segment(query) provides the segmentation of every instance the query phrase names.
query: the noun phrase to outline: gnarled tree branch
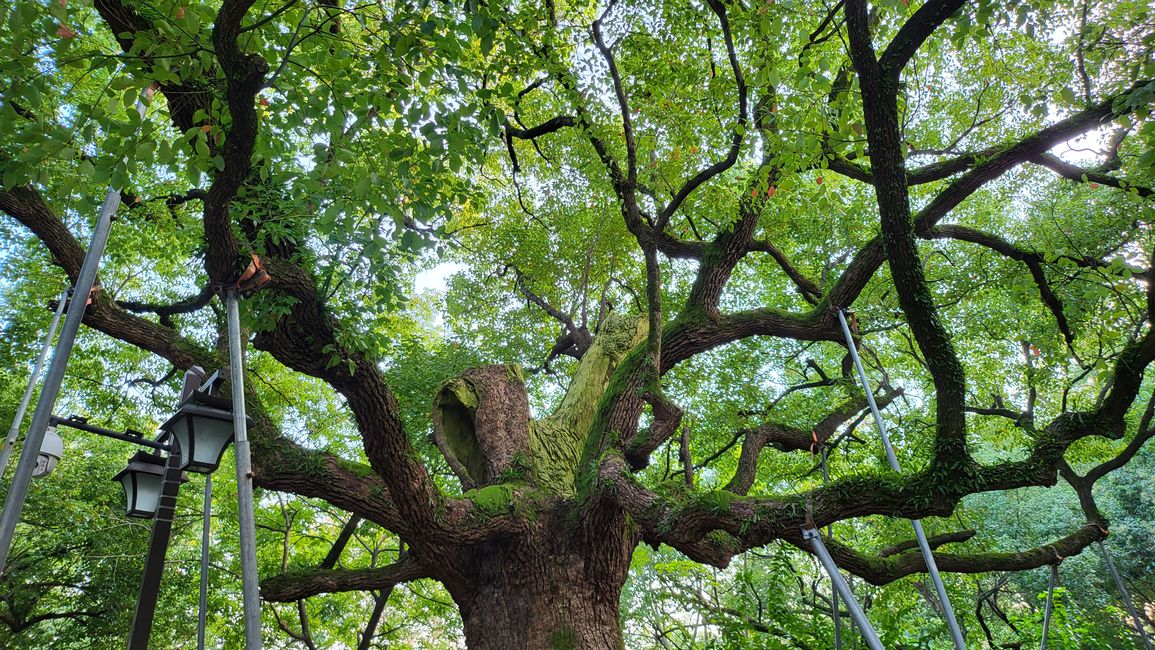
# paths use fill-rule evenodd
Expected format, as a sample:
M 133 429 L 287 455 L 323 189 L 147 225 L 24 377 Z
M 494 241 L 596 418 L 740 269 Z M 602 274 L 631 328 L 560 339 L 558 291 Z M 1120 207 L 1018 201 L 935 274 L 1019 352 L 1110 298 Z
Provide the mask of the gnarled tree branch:
M 402 583 L 432 576 L 430 571 L 411 554 L 394 563 L 383 567 L 360 569 L 319 569 L 297 574 L 287 574 L 266 579 L 261 583 L 261 594 L 264 599 L 273 602 L 291 602 L 319 594 L 386 589 Z

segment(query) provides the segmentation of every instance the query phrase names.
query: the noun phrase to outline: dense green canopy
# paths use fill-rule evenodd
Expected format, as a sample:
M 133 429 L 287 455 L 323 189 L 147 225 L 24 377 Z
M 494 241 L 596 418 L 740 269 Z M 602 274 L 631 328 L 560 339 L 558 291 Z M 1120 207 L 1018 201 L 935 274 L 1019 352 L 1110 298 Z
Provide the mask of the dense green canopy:
M 1155 627 L 1155 455 L 1143 445 L 1155 434 L 1155 232 L 1155 12 L 1142 0 L 877 0 L 627 0 L 531 3 L 298 0 L 27 0 L 0 5 L 0 323 L 0 423 L 11 421 L 58 295 L 76 276 L 104 189 L 120 187 L 123 199 L 57 410 L 111 427 L 153 431 L 173 410 L 184 369 L 228 367 L 220 292 L 255 263 L 270 279 L 244 296 L 241 319 L 251 342 L 245 370 L 253 440 L 264 632 L 268 648 L 833 648 L 831 589 L 800 530 L 819 526 L 888 648 L 950 648 L 946 622 L 906 519 L 923 519 L 970 648 L 1037 645 L 1049 565 L 1062 562 L 1049 648 L 1142 647 L 1095 544 L 1106 541 L 1150 634 Z M 124 518 L 114 474 L 131 452 L 114 442 L 69 434 L 59 470 L 34 485 L 12 558 L 0 574 L 0 646 L 113 647 L 124 640 L 148 535 L 146 524 Z M 153 646 L 195 647 L 201 477 L 184 487 Z M 235 492 L 228 466 L 216 477 L 209 636 L 220 647 L 241 647 Z M 904 472 L 890 471 L 838 322 L 845 308 Z M 844 643 L 856 638 L 843 611 Z

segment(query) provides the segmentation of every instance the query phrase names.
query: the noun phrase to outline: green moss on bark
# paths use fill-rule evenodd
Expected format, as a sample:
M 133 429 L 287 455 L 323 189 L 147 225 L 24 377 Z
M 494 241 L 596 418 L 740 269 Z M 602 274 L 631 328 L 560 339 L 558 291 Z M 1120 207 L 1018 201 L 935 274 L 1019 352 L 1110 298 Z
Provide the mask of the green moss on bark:
M 575 491 L 575 472 L 591 431 L 603 397 L 612 390 L 611 382 L 619 365 L 645 336 L 647 329 L 645 318 L 638 316 L 610 316 L 603 325 L 590 348 L 584 356 L 566 394 L 557 409 L 547 417 L 531 422 L 529 432 L 531 461 L 535 483 L 542 489 L 561 495 L 572 495 Z
M 463 496 L 473 502 L 484 515 L 495 515 L 509 513 L 512 509 L 515 496 L 514 486 L 507 484 L 496 484 L 472 490 L 465 492 Z
M 723 490 L 716 490 L 699 494 L 695 498 L 695 503 L 703 509 L 709 512 L 719 514 L 729 512 L 733 503 L 741 498 L 734 493 Z
M 435 408 L 439 411 L 442 434 L 450 452 L 465 468 L 472 477 L 484 476 L 485 462 L 475 436 L 475 414 L 479 404 L 478 397 L 472 386 L 467 380 L 456 378 L 446 382 L 436 391 Z
M 578 647 L 578 640 L 576 632 L 572 627 L 565 627 L 554 631 L 549 638 L 549 646 L 550 650 L 576 650 Z

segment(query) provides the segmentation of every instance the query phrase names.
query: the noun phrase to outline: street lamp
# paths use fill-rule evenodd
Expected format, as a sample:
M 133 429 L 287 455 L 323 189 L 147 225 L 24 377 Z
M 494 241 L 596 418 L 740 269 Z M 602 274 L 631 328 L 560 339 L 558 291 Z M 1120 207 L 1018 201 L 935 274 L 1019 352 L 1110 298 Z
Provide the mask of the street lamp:
M 182 453 L 182 470 L 205 474 L 215 471 L 219 465 L 225 450 L 234 440 L 234 417 L 231 411 L 195 403 L 195 398 L 185 401 L 174 416 L 161 426 L 162 431 L 169 433 L 177 440 Z
M 160 496 L 165 470 L 165 461 L 159 454 L 139 451 L 130 460 L 126 468 L 119 472 L 112 480 L 121 482 L 126 496 L 126 514 L 131 517 L 151 519 L 155 515 Z
M 162 451 L 179 456 L 181 450 L 163 437 L 154 440 L 145 439 L 143 434 L 130 429 L 120 432 L 89 424 L 85 418 L 74 416 L 67 418 L 51 416 L 41 448 L 35 476 L 45 476 L 53 471 L 63 452 L 63 443 L 57 432 L 57 426 L 63 426 L 150 448 L 151 452 L 140 451 L 131 458 L 126 468 L 117 474 L 112 480 L 122 482 L 127 498 L 127 515 L 135 517 L 150 518 L 154 516 L 162 489 L 167 461 L 158 452 Z M 174 475 L 182 483 L 188 480 L 186 476 Z
M 243 360 L 236 295 L 230 291 L 226 297 L 229 325 L 233 391 L 232 400 L 213 395 L 220 373 L 206 377 L 198 367 L 186 372 L 182 401 L 176 414 L 162 425 L 161 436 L 151 441 L 135 430 L 115 431 L 90 424 L 82 417 L 61 418 L 50 414 L 51 401 L 38 405 L 0 522 L 0 571 L 4 566 L 16 522 L 26 494 L 29 478 L 51 474 L 62 455 L 64 446 L 55 428 L 58 424 L 155 450 L 137 453 L 115 478 L 125 490 L 128 516 L 153 519 L 149 545 L 128 643 L 129 650 L 147 650 L 155 614 L 167 548 L 172 530 L 179 485 L 187 480 L 183 470 L 206 474 L 204 537 L 202 541 L 200 623 L 197 647 L 203 647 L 208 565 L 208 523 L 211 473 L 218 467 L 227 445 L 235 444 L 244 604 L 245 649 L 261 649 L 258 584 L 256 575 L 251 463 L 246 430 L 253 420 L 244 415 Z M 60 383 L 50 386 L 51 375 L 44 385 L 55 393 Z

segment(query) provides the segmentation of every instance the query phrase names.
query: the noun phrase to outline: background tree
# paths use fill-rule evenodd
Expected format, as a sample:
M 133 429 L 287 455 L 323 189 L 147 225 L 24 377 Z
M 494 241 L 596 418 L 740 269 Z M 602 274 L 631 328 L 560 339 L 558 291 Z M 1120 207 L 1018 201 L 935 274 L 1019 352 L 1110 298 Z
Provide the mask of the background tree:
M 258 262 L 272 279 L 244 302 L 254 352 L 247 367 L 257 485 L 268 491 L 260 512 L 262 576 L 270 633 L 306 646 L 360 645 L 399 635 L 423 647 L 452 642 L 451 600 L 469 648 L 609 647 L 698 643 L 823 647 L 829 599 L 805 553 L 801 527 L 840 524 L 828 544 L 840 565 L 876 587 L 902 580 L 916 588 L 868 591 L 887 643 L 929 646 L 946 639 L 903 518 L 927 518 L 942 570 L 978 577 L 950 579 L 953 594 L 979 592 L 968 634 L 1001 643 L 1030 622 L 1032 588 L 1024 581 L 1011 607 L 998 574 L 1044 567 L 1107 537 L 1109 521 L 1092 488 L 1115 484 L 1111 502 L 1134 532 L 1150 525 L 1151 495 L 1112 474 L 1143 458 L 1155 402 L 1143 377 L 1155 354 L 1151 293 L 1152 17 L 1143 3 L 856 2 L 638 3 L 520 5 L 391 3 L 161 3 L 97 0 L 94 7 L 29 3 L 2 9 L 4 119 L 0 124 L 0 192 L 12 313 L 27 314 L 79 270 L 85 225 L 105 182 L 124 188 L 126 198 L 86 323 L 91 329 L 75 371 L 101 385 L 74 388 L 76 409 L 148 428 L 175 399 L 175 369 L 223 366 L 218 292 Z M 859 342 L 902 453 L 903 476 L 887 470 L 871 432 L 835 314 L 856 307 Z M 74 607 L 86 584 L 68 583 L 56 604 L 6 603 L 12 633 L 43 611 L 61 614 L 41 630 L 111 620 L 101 608 Z M 457 264 L 446 294 L 407 299 L 413 272 L 434 259 Z M 1052 522 L 1003 520 L 1008 498 L 1065 512 Z M 1098 643 L 1122 615 L 1063 610 Z M 652 629 L 665 606 L 697 617 L 682 629 Z M 5 580 L 28 586 L 39 570 L 13 563 Z M 129 107 L 148 87 L 158 91 L 143 120 Z M 86 507 L 112 499 L 107 490 L 78 495 Z M 1059 499 L 1037 493 L 1062 479 L 1069 488 Z M 830 457 L 828 483 L 814 465 L 819 451 Z M 1150 553 L 1123 562 L 1136 577 Z M 645 582 L 622 593 L 631 570 Z M 236 636 L 225 616 L 216 632 Z

